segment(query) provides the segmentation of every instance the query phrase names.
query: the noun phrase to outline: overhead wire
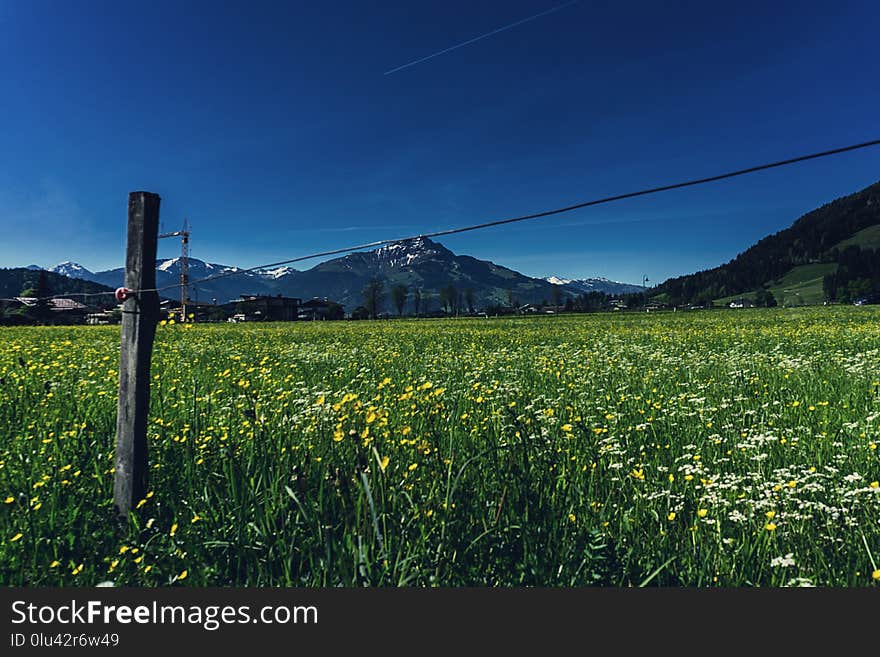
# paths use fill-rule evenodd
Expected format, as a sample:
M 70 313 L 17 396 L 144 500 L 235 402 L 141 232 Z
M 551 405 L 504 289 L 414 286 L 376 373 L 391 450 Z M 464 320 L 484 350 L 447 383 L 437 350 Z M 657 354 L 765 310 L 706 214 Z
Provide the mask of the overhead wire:
M 761 171 L 875 146 L 880 145 L 880 139 L 877 139 L 832 149 L 789 158 L 714 175 L 595 199 L 550 210 L 508 218 L 404 237 L 380 240 L 339 248 L 322 251 L 287 259 L 263 264 L 248 268 L 235 268 L 222 273 L 190 281 L 192 286 L 233 276 L 251 273 L 273 267 L 324 257 L 414 241 L 422 239 L 440 237 L 552 216 L 587 207 L 694 186 L 705 184 Z M 92 293 L 72 293 L 41 297 L 41 299 L 52 299 L 73 296 L 91 297 L 116 294 L 112 291 Z M 179 282 L 168 286 L 129 291 L 135 293 L 160 292 L 181 287 Z M 16 299 L 1 299 L 8 301 Z
M 760 171 L 874 146 L 880 145 L 880 139 L 877 139 L 819 152 L 808 154 L 692 180 L 595 199 L 551 210 L 444 230 L 437 231 L 406 237 L 374 241 L 358 245 L 329 250 L 233 271 L 229 271 L 192 281 L 191 284 L 203 283 L 228 277 L 307 260 L 407 242 L 421 239 L 445 236 L 556 215 L 587 207 L 718 181 Z M 180 286 L 176 284 L 145 291 L 162 291 Z

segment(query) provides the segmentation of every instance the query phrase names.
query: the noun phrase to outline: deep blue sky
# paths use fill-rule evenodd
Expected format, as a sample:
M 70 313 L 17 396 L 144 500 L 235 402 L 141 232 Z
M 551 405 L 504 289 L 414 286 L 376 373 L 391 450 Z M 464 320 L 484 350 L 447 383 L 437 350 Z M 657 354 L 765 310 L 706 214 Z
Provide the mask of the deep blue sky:
M 51 265 L 70 258 L 95 271 L 122 265 L 128 191 L 147 190 L 161 194 L 163 229 L 176 230 L 186 215 L 192 223 L 192 255 L 204 260 L 247 267 L 317 251 L 530 213 L 880 137 L 880 48 L 877 41 L 880 2 L 580 2 L 391 74 L 385 72 L 564 3 L 556 0 L 381 2 L 124 2 L 0 0 L 0 266 Z M 880 180 L 880 147 L 714 184 L 446 238 L 447 247 L 537 276 L 606 277 L 627 282 L 657 281 L 726 262 L 758 239 L 788 226 L 802 213 Z M 159 255 L 174 257 L 180 243 L 164 239 Z

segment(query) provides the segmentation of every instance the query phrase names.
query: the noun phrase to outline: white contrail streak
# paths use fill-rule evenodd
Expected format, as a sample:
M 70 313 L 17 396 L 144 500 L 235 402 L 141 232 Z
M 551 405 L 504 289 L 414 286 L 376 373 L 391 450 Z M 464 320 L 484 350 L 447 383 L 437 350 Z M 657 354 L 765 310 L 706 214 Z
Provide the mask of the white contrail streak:
M 388 75 L 431 59 L 451 51 L 473 43 L 531 21 L 546 15 L 553 13 L 578 2 L 580 0 L 572 0 L 563 4 L 496 29 L 445 49 L 389 70 L 383 74 Z

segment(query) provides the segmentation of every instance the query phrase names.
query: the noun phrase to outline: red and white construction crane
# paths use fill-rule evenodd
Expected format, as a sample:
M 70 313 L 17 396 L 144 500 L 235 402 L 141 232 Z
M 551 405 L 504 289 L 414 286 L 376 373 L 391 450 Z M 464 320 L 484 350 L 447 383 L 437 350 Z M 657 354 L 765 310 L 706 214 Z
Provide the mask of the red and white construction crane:
M 159 238 L 166 238 L 180 236 L 181 240 L 180 275 L 180 286 L 181 322 L 187 321 L 187 314 L 186 309 L 189 302 L 189 294 L 188 287 L 189 283 L 188 270 L 188 245 L 190 233 L 188 221 L 185 217 L 182 230 L 158 235 Z

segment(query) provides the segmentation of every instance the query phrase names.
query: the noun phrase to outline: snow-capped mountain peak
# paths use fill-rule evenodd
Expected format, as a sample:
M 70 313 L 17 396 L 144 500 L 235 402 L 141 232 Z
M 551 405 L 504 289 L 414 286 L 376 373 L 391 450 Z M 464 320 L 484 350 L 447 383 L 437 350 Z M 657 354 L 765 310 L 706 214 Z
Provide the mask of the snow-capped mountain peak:
M 159 271 L 167 271 L 176 265 L 180 258 L 175 258 L 163 261 L 161 264 L 157 265 L 156 269 Z
M 60 274 L 72 278 L 90 280 L 95 275 L 91 271 L 75 262 L 65 261 L 50 269 L 51 272 Z
M 392 267 L 404 267 L 449 252 L 445 247 L 425 237 L 419 237 L 383 246 L 374 251 L 376 260 L 385 265 Z

